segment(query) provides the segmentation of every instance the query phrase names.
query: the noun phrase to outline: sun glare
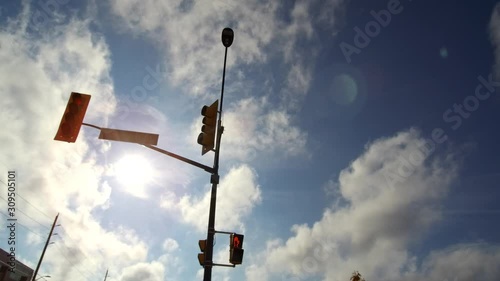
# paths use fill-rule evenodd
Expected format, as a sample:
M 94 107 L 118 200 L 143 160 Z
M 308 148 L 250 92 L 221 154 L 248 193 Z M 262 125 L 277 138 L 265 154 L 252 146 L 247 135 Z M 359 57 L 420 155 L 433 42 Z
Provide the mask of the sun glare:
M 115 164 L 115 176 L 119 182 L 128 187 L 133 188 L 141 188 L 146 184 L 152 181 L 153 175 L 153 169 L 148 160 L 142 156 L 136 155 L 126 155 Z

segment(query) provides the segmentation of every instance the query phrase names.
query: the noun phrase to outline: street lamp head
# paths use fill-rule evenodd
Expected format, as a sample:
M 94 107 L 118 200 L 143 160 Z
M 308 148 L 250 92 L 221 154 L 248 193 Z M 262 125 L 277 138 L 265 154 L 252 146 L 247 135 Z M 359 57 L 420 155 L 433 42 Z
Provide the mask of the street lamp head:
M 222 43 L 226 48 L 231 46 L 234 38 L 234 33 L 232 29 L 227 27 L 223 29 L 222 34 L 222 38 L 221 36 L 222 42 Z

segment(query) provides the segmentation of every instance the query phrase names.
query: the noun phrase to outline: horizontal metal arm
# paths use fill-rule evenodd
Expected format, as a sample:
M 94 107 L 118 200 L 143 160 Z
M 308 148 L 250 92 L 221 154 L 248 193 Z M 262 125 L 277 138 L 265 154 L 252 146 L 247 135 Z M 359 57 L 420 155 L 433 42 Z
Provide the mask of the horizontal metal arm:
M 215 263 L 212 263 L 204 265 L 204 267 L 216 266 L 229 267 L 233 267 L 234 269 L 235 265 L 233 264 L 221 264 Z
M 87 126 L 98 129 L 99 130 L 101 130 L 101 127 L 96 126 L 91 124 L 85 123 L 83 123 L 81 124 Z
M 202 169 L 212 174 L 215 174 L 215 169 L 211 167 L 204 165 L 200 163 L 181 156 L 165 150 L 149 144 L 145 144 L 137 143 L 161 153 L 172 157 L 179 160 L 197 167 Z M 102 130 L 106 128 L 103 128 L 90 124 L 86 123 L 82 123 L 82 125 L 88 126 L 102 131 Z
M 211 265 L 216 266 L 229 267 L 233 267 L 234 269 L 235 265 L 233 264 L 220 264 L 214 263 Z
M 236 234 L 234 232 L 220 231 L 214 230 L 210 232 L 216 233 L 227 234 L 229 235 L 234 234 Z
M 184 162 L 200 168 L 212 174 L 214 174 L 215 173 L 215 169 L 211 167 L 204 165 L 200 163 L 181 156 L 168 151 L 164 150 L 152 145 L 144 145 L 144 146 L 159 152 L 163 154 L 167 155 Z

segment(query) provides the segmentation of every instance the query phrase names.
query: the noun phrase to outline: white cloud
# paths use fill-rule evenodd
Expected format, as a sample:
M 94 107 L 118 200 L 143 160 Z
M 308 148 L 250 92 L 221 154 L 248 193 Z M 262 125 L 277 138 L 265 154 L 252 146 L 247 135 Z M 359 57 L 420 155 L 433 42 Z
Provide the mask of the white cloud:
M 355 270 L 360 270 L 367 280 L 399 280 L 403 277 L 419 273 L 412 273 L 412 268 L 416 270 L 415 258 L 408 250 L 409 245 L 422 238 L 431 226 L 441 219 L 440 203 L 457 176 L 460 165 L 460 154 L 433 155 L 416 165 L 403 181 L 388 182 L 385 175 L 396 172 L 406 163 L 402 161 L 421 150 L 425 141 L 415 129 L 396 134 L 392 137 L 377 140 L 367 146 L 365 152 L 340 173 L 338 181 L 339 193 L 347 203 L 342 206 L 336 205 L 325 210 L 322 218 L 311 226 L 295 224 L 292 228 L 293 235 L 285 243 L 275 244 L 262 253 L 263 257 L 246 271 L 248 280 L 267 280 L 272 276 L 280 275 L 301 280 L 307 276 L 323 276 L 325 280 L 345 280 Z M 476 255 L 482 261 L 490 261 L 484 266 L 491 271 L 497 265 L 495 259 L 491 260 L 487 254 L 482 252 Z M 467 270 L 476 272 L 477 262 L 467 259 L 460 265 Z M 437 266 L 420 270 L 438 272 L 438 268 L 446 267 L 446 262 L 442 265 L 431 263 Z M 430 260 L 437 258 L 431 255 Z
M 135 264 L 124 269 L 123 272 L 118 280 L 127 281 L 158 281 L 169 280 L 164 278 L 164 267 L 161 263 L 157 262 L 153 262 L 151 263 L 141 263 Z
M 0 80 L 0 106 L 5 109 L 0 112 L 3 128 L 0 134 L 0 150 L 2 171 L 15 169 L 18 174 L 18 193 L 45 214 L 54 215 L 60 213 L 59 222 L 64 229 L 59 226 L 54 230 L 58 233 L 46 253 L 43 266 L 46 271 L 63 280 L 78 280 L 95 279 L 96 272 L 105 272 L 105 266 L 113 267 L 116 272 L 132 264 L 145 261 L 149 249 L 135 232 L 122 227 L 104 229 L 93 215 L 94 210 L 108 207 L 111 188 L 100 179 L 105 169 L 99 163 L 97 152 L 106 149 L 106 143 L 98 143 L 91 149 L 86 139 L 86 132 L 83 128 L 76 143 L 70 144 L 53 141 L 55 134 L 71 91 L 93 94 L 85 120 L 90 123 L 97 121 L 102 125 L 113 112 L 116 105 L 110 73 L 111 67 L 110 52 L 103 37 L 91 31 L 92 20 L 67 19 L 64 25 L 53 24 L 50 29 L 41 29 L 35 34 L 30 33 L 29 3 L 25 0 L 22 13 L 0 29 Z M 33 210 L 28 214 L 38 221 L 47 222 L 47 218 L 22 200 L 16 206 L 22 210 Z M 39 251 L 30 251 L 21 254 L 33 268 Z M 163 280 L 162 268 L 152 263 L 152 280 Z M 43 232 L 36 222 L 27 220 L 25 224 L 35 232 Z M 19 235 L 17 239 L 35 243 L 40 241 L 31 236 Z M 133 276 L 133 268 L 125 271 L 124 280 Z M 94 268 L 90 274 L 83 268 Z
M 317 39 L 314 24 L 320 21 L 332 25 L 335 21 L 335 11 L 341 8 L 342 1 L 330 1 L 296 2 L 291 6 L 280 3 L 255 0 L 249 1 L 154 1 L 142 2 L 137 0 L 115 1 L 110 5 L 118 20 L 116 25 L 125 32 L 131 31 L 138 36 L 147 38 L 153 42 L 164 56 L 165 64 L 168 70 L 166 74 L 172 84 L 184 88 L 185 92 L 193 96 L 212 99 L 219 93 L 223 53 L 223 48 L 220 41 L 220 31 L 229 24 L 235 30 L 235 40 L 229 51 L 227 73 L 231 76 L 231 69 L 244 64 L 274 70 L 275 60 L 284 65 L 285 73 L 276 76 L 284 76 L 285 82 L 279 85 L 268 85 L 278 92 L 278 106 L 256 98 L 242 100 L 234 104 L 229 104 L 229 111 L 225 110 L 224 121 L 226 127 L 223 153 L 239 160 L 253 159 L 259 152 L 275 152 L 290 156 L 296 156 L 304 153 L 307 135 L 295 125 L 293 119 L 309 90 L 312 80 L 315 58 L 321 47 Z M 238 69 L 231 82 L 233 92 L 251 92 L 256 84 L 254 78 Z M 315 19 L 314 10 L 322 10 L 321 19 Z M 264 96 L 268 93 L 254 92 L 252 96 Z M 198 134 L 199 126 L 197 121 L 196 126 L 192 131 Z M 315 42 L 305 47 L 304 41 Z M 267 65 L 272 59 L 273 65 L 270 69 Z M 272 50 L 279 45 L 279 53 Z
M 185 270 L 186 264 L 179 256 L 180 249 L 179 245 L 177 241 L 171 238 L 168 238 L 163 241 L 162 248 L 164 253 L 156 260 L 164 265 L 165 276 L 169 276 L 169 280 L 174 279 L 172 280 L 177 280 L 180 278 L 174 278 L 179 276 L 181 272 Z
M 118 16 L 120 29 L 124 26 L 139 36 L 144 36 L 157 44 L 160 50 L 164 50 L 165 60 L 169 70 L 169 79 L 175 85 L 182 85 L 190 95 L 214 98 L 219 89 L 223 48 L 220 41 L 220 31 L 229 24 L 235 32 L 235 38 L 228 55 L 228 74 L 232 67 L 240 65 L 256 65 L 260 67 L 276 57 L 289 71 L 285 76 L 286 82 L 282 85 L 278 85 L 283 106 L 288 110 L 297 110 L 307 93 L 312 79 L 315 57 L 321 47 L 317 39 L 314 24 L 320 22 L 333 25 L 336 20 L 335 11 L 342 9 L 342 1 L 297 1 L 290 7 L 282 3 L 256 0 L 248 1 L 194 1 L 190 2 L 176 1 L 150 1 L 145 3 L 137 0 L 116 1 L 112 2 L 112 11 Z M 245 86 L 240 90 L 244 91 L 254 84 L 253 77 L 238 76 L 233 86 Z M 321 17 L 315 20 L 315 10 L 321 11 Z M 313 43 L 304 48 L 304 41 Z M 276 46 L 280 46 L 278 52 L 271 50 Z M 236 81 L 243 78 L 244 82 Z
M 339 21 L 334 14 L 342 9 L 343 0 L 338 1 L 296 1 L 290 12 L 290 23 L 280 31 L 284 34 L 283 47 L 282 46 L 284 60 L 288 65 L 288 73 L 285 79 L 285 87 L 281 88 L 282 102 L 283 106 L 291 111 L 296 111 L 300 109 L 307 94 L 313 77 L 314 62 L 319 51 L 322 47 L 315 39 L 320 34 L 316 34 L 314 24 L 320 22 L 323 24 L 333 25 Z M 320 17 L 313 11 L 320 11 Z M 309 43 L 306 46 L 302 43 L 306 41 Z
M 275 109 L 264 99 L 247 98 L 241 100 L 230 107 L 224 114 L 224 147 L 222 154 L 231 158 L 245 161 L 252 160 L 257 154 L 264 153 L 268 155 L 271 153 L 279 153 L 288 156 L 306 155 L 305 147 L 307 140 L 307 134 L 303 132 L 297 127 L 293 125 L 292 117 L 285 111 Z M 192 130 L 200 130 L 196 122 L 196 129 Z
M 3 62 L 0 67 L 1 78 L 0 89 L 1 96 L 0 105 L 5 109 L 0 114 L 4 129 L 0 134 L 2 162 L 4 167 L 13 169 L 22 175 L 22 188 L 18 192 L 37 206 L 43 206 L 45 213 L 55 214 L 58 210 L 66 208 L 71 203 L 65 199 L 70 197 L 73 203 L 80 203 L 84 206 L 95 207 L 94 199 L 106 195 L 106 191 L 99 191 L 98 184 L 99 166 L 95 166 L 95 156 L 87 153 L 88 145 L 84 142 L 85 132 L 81 132 L 77 143 L 70 145 L 52 140 L 55 134 L 71 91 L 77 89 L 87 92 L 97 92 L 93 97 L 92 109 L 87 114 L 89 121 L 98 118 L 105 119 L 107 112 L 112 112 L 115 104 L 109 73 L 110 69 L 109 52 L 102 38 L 93 36 L 89 30 L 89 22 L 72 20 L 67 24 L 39 34 L 40 38 L 30 38 L 30 34 L 19 28 L 18 22 L 26 19 L 18 18 L 0 31 L 0 57 Z M 62 190 L 57 186 L 66 186 Z
M 408 273 L 402 280 L 414 281 L 421 280 L 437 281 L 446 280 L 450 281 L 455 280 L 459 281 L 464 280 L 497 280 L 500 275 L 500 247 L 486 244 L 479 243 L 477 244 L 460 244 L 448 247 L 447 249 L 433 251 L 422 263 L 421 272 Z
M 316 44 L 310 44 L 306 49 L 299 46 L 298 42 L 311 41 L 314 35 L 313 20 L 314 16 L 310 13 L 313 5 L 312 1 L 296 1 L 290 12 L 291 23 L 287 24 L 279 23 L 279 31 L 274 34 L 277 38 L 282 38 L 283 61 L 288 65 L 288 73 L 285 79 L 285 87 L 281 88 L 282 100 L 285 109 L 294 111 L 300 108 L 300 105 L 307 93 L 312 79 L 312 73 L 316 54 L 319 49 L 319 45 L 312 47 Z
M 178 249 L 179 247 L 179 246 L 176 240 L 169 238 L 167 238 L 164 242 L 162 246 L 164 250 L 164 251 L 168 252 L 172 252 Z
M 42 245 L 43 239 L 43 238 L 38 235 L 35 234 L 31 232 L 30 231 L 27 235 L 26 242 L 29 244 L 38 245 Z
M 267 253 L 271 251 L 282 244 L 282 241 L 278 239 L 268 240 L 266 243 L 266 247 L 265 251 L 258 252 L 250 255 L 247 253 L 245 257 L 246 261 L 244 262 L 249 265 L 245 267 L 245 271 L 246 279 L 249 280 L 260 280 L 265 281 L 270 278 L 270 271 L 266 267 L 259 264 L 267 259 Z M 291 280 L 289 279 L 283 279 L 284 280 Z
M 231 54 L 228 58 L 228 68 L 237 60 L 246 63 L 263 60 L 266 56 L 262 49 L 270 42 L 275 32 L 276 24 L 273 15 L 277 8 L 277 4 L 261 4 L 256 1 L 247 1 L 236 4 L 231 1 L 194 1 L 189 3 L 178 1 L 151 1 L 146 3 L 135 0 L 113 1 L 112 10 L 120 18 L 120 22 L 137 34 L 144 34 L 154 42 L 163 47 L 168 46 L 165 55 L 171 72 L 169 78 L 174 85 L 189 85 L 188 92 L 195 95 L 206 95 L 207 89 L 220 83 L 220 74 L 224 48 L 220 40 L 220 33 L 227 23 L 239 21 L 233 27 L 236 35 L 234 43 L 231 47 Z
M 248 215 L 256 204 L 260 203 L 261 199 L 261 192 L 260 188 L 257 184 L 257 175 L 248 165 L 242 165 L 231 169 L 221 181 L 217 193 L 216 227 L 220 229 L 230 229 L 235 230 L 244 228 L 243 221 L 244 217 Z M 200 198 L 194 198 L 190 195 L 186 195 L 178 199 L 172 194 L 167 198 L 162 198 L 162 207 L 179 212 L 183 221 L 194 226 L 200 231 L 205 231 L 208 220 L 208 213 L 211 195 L 209 190 Z

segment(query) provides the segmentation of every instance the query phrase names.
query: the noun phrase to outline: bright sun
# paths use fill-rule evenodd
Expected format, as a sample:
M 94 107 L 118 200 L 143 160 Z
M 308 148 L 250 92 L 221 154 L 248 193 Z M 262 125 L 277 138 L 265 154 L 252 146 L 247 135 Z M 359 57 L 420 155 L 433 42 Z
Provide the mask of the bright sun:
M 146 158 L 138 155 L 126 155 L 116 163 L 114 168 L 116 177 L 120 183 L 128 187 L 133 188 L 142 189 L 146 183 L 151 182 L 154 174 L 153 169 Z

